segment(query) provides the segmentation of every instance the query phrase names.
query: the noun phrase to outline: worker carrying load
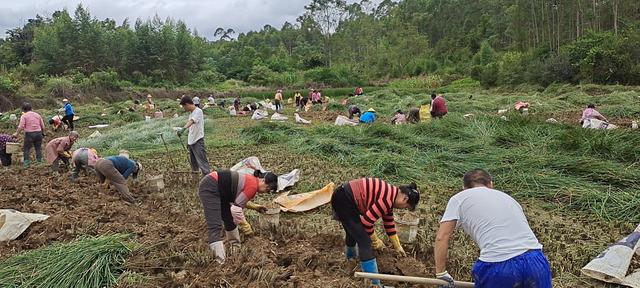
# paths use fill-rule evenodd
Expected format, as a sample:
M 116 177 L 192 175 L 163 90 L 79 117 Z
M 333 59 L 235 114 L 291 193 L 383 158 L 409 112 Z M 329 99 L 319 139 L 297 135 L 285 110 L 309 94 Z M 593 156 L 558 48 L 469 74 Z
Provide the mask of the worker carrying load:
M 372 249 L 378 250 L 384 248 L 382 241 L 376 236 L 374 228 L 375 222 L 382 217 L 385 230 L 395 250 L 401 254 L 405 254 L 397 234 L 393 214 L 393 208 L 414 210 L 419 201 L 420 195 L 415 183 L 398 187 L 391 185 L 380 179 L 374 178 L 361 178 L 343 184 L 335 189 L 331 199 L 334 218 L 340 221 L 346 233 L 345 243 L 346 245 L 345 252 L 347 260 L 355 259 L 358 254 L 362 271 L 369 273 L 378 273 L 377 262 Z M 380 286 L 380 280 L 372 280 L 373 285 Z
M 450 283 L 447 287 L 455 287 L 451 276 L 447 271 L 447 263 L 448 243 L 456 227 L 461 226 L 465 232 L 475 240 L 481 251 L 479 258 L 474 265 L 472 271 L 475 287 L 481 288 L 510 287 L 533 288 L 552 288 L 551 273 L 548 261 L 542 251 L 542 247 L 530 227 L 519 203 L 507 194 L 493 189 L 492 178 L 488 172 L 479 169 L 467 172 L 463 177 L 464 190 L 453 196 L 449 201 L 440 223 L 435 242 L 435 253 L 436 277 Z
M 359 118 L 359 122 L 362 123 L 373 123 L 377 119 L 376 110 L 375 111 L 372 107 L 362 114 L 363 115 Z
M 130 175 L 134 180 L 142 170 L 142 163 L 131 160 L 124 156 L 110 156 L 97 161 L 95 165 L 95 171 L 99 179 L 99 183 L 107 187 L 111 184 L 114 186 L 124 200 L 130 203 L 135 203 L 135 199 L 130 195 L 127 180 Z
M 74 131 L 69 132 L 69 136 L 56 138 L 48 142 L 45 148 L 45 155 L 47 163 L 50 165 L 52 170 L 56 172 L 60 172 L 61 166 L 65 166 L 63 167 L 68 169 L 72 155 L 71 156 L 70 150 L 73 145 L 80 135 Z
M 86 173 L 89 171 L 94 172 L 95 166 L 97 162 L 100 158 L 96 150 L 91 148 L 79 148 L 73 152 L 72 157 L 72 162 L 74 166 L 72 173 L 71 180 L 74 181 L 78 178 L 80 172 L 84 172 Z
M 228 170 L 218 170 L 203 177 L 200 182 L 198 194 L 203 207 L 208 230 L 209 246 L 216 258 L 216 261 L 221 264 L 225 262 L 226 256 L 223 242 L 220 238 L 221 227 L 224 226 L 227 244 L 239 244 L 241 241 L 238 228 L 234 222 L 231 209 L 232 204 L 241 208 L 249 207 L 246 205 L 259 193 L 272 192 L 277 190 L 277 186 L 278 176 L 270 172 L 262 173 L 257 169 L 253 175 L 247 174 L 242 174 Z M 259 212 L 264 212 L 264 209 L 253 207 L 259 210 Z

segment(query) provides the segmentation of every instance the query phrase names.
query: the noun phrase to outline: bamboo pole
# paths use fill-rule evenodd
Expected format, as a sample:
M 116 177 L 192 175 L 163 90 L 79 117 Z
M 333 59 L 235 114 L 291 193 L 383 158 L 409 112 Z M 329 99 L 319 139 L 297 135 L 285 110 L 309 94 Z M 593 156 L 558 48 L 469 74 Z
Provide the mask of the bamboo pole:
M 405 282 L 418 284 L 441 285 L 446 285 L 449 283 L 443 280 L 429 278 L 406 276 L 373 273 L 355 272 L 354 276 L 358 278 L 375 279 L 388 281 Z M 475 283 L 461 281 L 454 281 L 455 287 L 464 288 L 473 288 Z

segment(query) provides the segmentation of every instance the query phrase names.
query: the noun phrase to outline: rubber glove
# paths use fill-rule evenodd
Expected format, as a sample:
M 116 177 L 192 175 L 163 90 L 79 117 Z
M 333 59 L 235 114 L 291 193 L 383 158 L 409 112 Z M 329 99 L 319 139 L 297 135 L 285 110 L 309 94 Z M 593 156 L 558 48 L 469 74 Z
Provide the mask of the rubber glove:
M 381 250 L 385 247 L 383 242 L 377 236 L 375 232 L 370 236 L 372 243 L 372 248 L 375 250 Z
M 399 238 L 397 234 L 395 234 L 389 237 L 389 238 L 393 246 L 394 250 L 403 256 L 406 256 L 406 253 L 400 243 L 400 242 Z
M 245 220 L 237 224 L 241 234 L 245 236 L 249 236 L 253 234 L 253 231 L 251 225 Z
M 246 204 L 246 208 L 249 209 L 254 210 L 260 213 L 266 213 L 267 209 L 265 206 L 253 203 L 254 202 L 249 202 Z
M 185 128 L 181 128 L 177 130 L 176 131 L 176 132 L 179 138 L 180 137 L 181 137 L 185 130 L 186 130 Z
M 70 152 L 69 151 L 65 151 L 60 154 L 60 155 L 65 158 L 70 158 L 72 157 Z
M 444 272 L 436 274 L 436 279 L 442 280 L 448 282 L 448 284 L 446 285 L 440 285 L 439 288 L 453 288 L 455 287 L 454 280 L 450 274 L 446 271 L 444 271 Z
M 209 246 L 211 251 L 213 251 L 216 258 L 216 261 L 220 264 L 224 264 L 226 257 L 226 255 L 223 241 L 216 241 L 218 242 L 210 243 Z

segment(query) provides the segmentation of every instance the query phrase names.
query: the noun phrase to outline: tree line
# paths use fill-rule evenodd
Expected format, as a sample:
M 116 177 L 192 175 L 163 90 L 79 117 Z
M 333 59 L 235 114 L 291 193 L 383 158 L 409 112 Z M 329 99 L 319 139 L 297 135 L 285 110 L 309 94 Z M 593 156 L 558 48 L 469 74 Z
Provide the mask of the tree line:
M 640 84 L 640 1 L 622 0 L 405 0 L 397 2 L 385 0 L 376 5 L 366 0 L 350 4 L 343 0 L 312 0 L 294 23 L 286 22 L 279 28 L 268 25 L 257 31 L 236 34 L 232 27 L 217 27 L 214 34 L 217 39 L 205 39 L 181 21 L 157 18 L 118 23 L 111 19 L 98 20 L 79 4 L 72 15 L 66 10 L 57 11 L 49 17 L 36 16 L 21 27 L 9 30 L 7 38 L 0 42 L 0 92 L 14 92 L 27 82 L 38 87 L 69 85 L 90 88 L 117 89 L 124 86 L 162 87 L 212 87 L 228 79 L 235 79 L 262 86 L 297 87 L 307 84 L 337 86 L 360 85 L 373 81 L 436 74 L 453 79 L 471 77 L 479 80 L 484 86 L 528 84 L 548 85 L 554 82 L 620 84 Z

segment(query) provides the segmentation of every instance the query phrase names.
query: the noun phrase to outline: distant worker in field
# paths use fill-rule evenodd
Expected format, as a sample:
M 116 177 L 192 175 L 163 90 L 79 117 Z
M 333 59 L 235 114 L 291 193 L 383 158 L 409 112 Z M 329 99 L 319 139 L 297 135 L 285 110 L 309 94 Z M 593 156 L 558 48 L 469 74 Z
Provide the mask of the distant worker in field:
M 63 99 L 64 106 L 63 108 L 65 116 L 61 119 L 62 122 L 66 124 L 69 130 L 73 131 L 74 129 L 74 116 L 75 116 L 73 107 L 71 103 L 70 103 L 68 99 Z
M 31 148 L 35 148 L 36 159 L 38 163 L 41 163 L 43 158 L 42 151 L 42 144 L 45 133 L 44 134 L 45 129 L 44 122 L 41 116 L 37 113 L 32 111 L 32 106 L 28 103 L 23 103 L 22 108 L 23 113 L 20 119 L 17 130 L 13 135 L 15 137 L 22 131 L 24 131 L 23 150 L 24 159 L 23 163 L 24 167 L 29 167 L 30 163 L 30 152 Z
M 190 159 L 190 163 L 192 171 L 198 171 L 198 168 L 204 176 L 210 173 L 210 167 L 205 150 L 204 133 L 204 117 L 203 112 L 200 108 L 196 107 L 191 98 L 186 96 L 181 99 L 180 104 L 184 110 L 191 113 L 187 122 L 184 127 L 177 131 L 178 136 L 181 136 L 188 128 L 188 148 Z
M 48 142 L 45 148 L 45 153 L 47 162 L 51 167 L 52 170 L 59 173 L 61 168 L 68 168 L 72 157 L 70 150 L 77 139 L 78 139 L 79 135 L 76 131 L 71 131 L 68 136 L 56 138 Z
M 248 202 L 252 200 L 258 193 L 273 192 L 277 190 L 277 181 L 278 177 L 273 173 L 261 173 L 257 169 L 253 175 L 247 174 L 241 174 L 228 170 L 218 170 L 203 177 L 199 185 L 199 197 L 202 204 L 207 225 L 210 251 L 212 250 L 218 263 L 223 264 L 226 258 L 224 243 L 225 242 L 229 245 L 239 244 L 241 242 L 239 230 L 234 221 L 231 210 L 232 204 L 241 208 L 246 208 Z M 225 241 L 220 239 L 222 225 L 224 226 L 225 234 Z M 267 209 L 259 209 L 259 212 L 265 212 Z
M 130 112 L 135 112 L 140 110 L 141 106 L 141 104 L 139 100 L 134 100 L 134 103 L 133 104 L 129 109 Z
M 406 116 L 402 110 L 397 110 L 395 114 L 392 118 L 391 120 L 391 124 L 397 125 L 406 124 Z
M 154 97 L 150 94 L 149 93 L 146 97 L 146 101 L 143 107 L 145 115 L 150 116 L 154 113 L 155 109 L 155 105 L 152 98 Z
M 350 120 L 353 120 L 355 115 L 356 115 L 359 117 L 363 116 L 362 115 L 360 108 L 356 105 L 350 105 L 348 109 L 349 116 L 348 116 Z
M 294 94 L 296 108 L 296 112 L 302 110 L 300 109 L 304 106 L 301 105 L 302 100 L 302 96 L 300 92 L 298 91 L 296 91 L 295 96 Z
M 200 98 L 198 96 L 194 96 L 192 99 L 193 102 L 196 107 L 201 108 L 200 103 Z
M 359 87 L 358 86 L 355 90 L 355 91 L 354 95 L 356 96 L 360 96 L 364 95 L 364 93 L 363 88 Z
M 53 131 L 57 132 L 62 126 L 62 117 L 61 117 L 58 115 L 54 115 L 53 117 L 49 119 L 48 124 L 51 125 Z
M 334 218 L 340 221 L 345 232 L 345 252 L 347 260 L 351 260 L 359 256 L 362 271 L 369 273 L 378 273 L 378 265 L 372 250 L 379 250 L 384 248 L 384 243 L 375 235 L 375 223 L 382 217 L 385 230 L 396 252 L 405 256 L 405 252 L 400 243 L 396 230 L 393 212 L 393 208 L 414 210 L 419 201 L 420 194 L 415 183 L 401 186 L 393 186 L 380 179 L 374 178 L 362 178 L 345 183 L 336 188 L 331 198 L 331 202 Z M 371 284 L 380 285 L 380 280 L 373 280 Z
M 412 124 L 416 124 L 420 122 L 420 109 L 415 107 L 410 109 L 407 117 L 407 121 Z
M 375 122 L 377 118 L 376 111 L 372 108 L 370 108 L 360 116 L 359 121 L 361 123 L 371 123 Z
M 216 104 L 214 96 L 211 94 L 209 94 L 207 101 L 208 99 L 208 105 L 211 106 L 216 106 Z
M 583 111 L 582 116 L 580 123 L 582 126 L 586 120 L 596 119 L 601 121 L 608 122 L 607 118 L 597 111 L 596 108 L 595 104 L 588 104 L 587 108 Z
M 322 104 L 322 96 L 320 91 L 314 89 L 311 95 L 311 99 L 313 104 Z
M 239 95 L 235 97 L 233 102 L 233 106 L 237 112 L 238 111 L 240 110 L 240 104 L 241 104 L 240 100 L 240 96 Z
M 72 155 L 72 162 L 74 166 L 72 173 L 71 180 L 74 181 L 79 177 L 80 172 L 87 174 L 91 171 L 91 172 L 95 172 L 95 166 L 97 162 L 100 158 L 96 150 L 91 148 L 79 148 L 74 151 Z
M 282 103 L 283 99 L 282 90 L 278 89 L 280 90 L 277 90 L 275 95 L 274 98 L 274 103 L 276 112 L 280 113 L 282 109 Z
M 435 242 L 435 255 L 436 277 L 450 283 L 449 287 L 453 287 L 453 279 L 447 271 L 447 257 L 449 246 L 449 240 L 453 234 L 456 227 L 461 226 L 465 232 L 471 236 L 480 248 L 480 256 L 474 265 L 472 271 L 475 287 L 484 288 L 502 287 L 547 288 L 552 288 L 551 273 L 548 261 L 542 251 L 542 247 L 531 229 L 519 203 L 507 194 L 494 189 L 491 175 L 485 171 L 479 169 L 467 172 L 463 179 L 464 190 L 453 196 L 449 201 L 440 223 Z
M 127 185 L 127 180 L 131 175 L 133 179 L 136 179 L 139 174 L 142 170 L 142 164 L 138 162 L 129 159 L 123 156 L 112 156 L 96 160 L 95 171 L 99 179 L 99 183 L 107 189 L 111 183 L 119 193 L 122 199 L 130 203 L 135 203 L 135 200 L 129 192 L 129 189 Z
M 310 101 L 312 92 L 308 93 L 310 94 L 305 94 L 302 99 L 300 105 L 301 103 L 301 110 L 307 106 L 307 105 Z
M 431 96 L 432 99 L 430 111 L 432 117 L 435 118 L 441 118 L 447 114 L 448 112 L 448 108 L 447 108 L 445 99 L 440 95 L 441 96 L 437 96 L 434 92 Z
M 0 134 L 0 162 L 2 166 L 7 167 L 11 165 L 12 163 L 12 154 L 8 154 L 6 148 L 6 144 L 9 142 L 16 142 L 17 140 L 14 136 L 6 134 Z

